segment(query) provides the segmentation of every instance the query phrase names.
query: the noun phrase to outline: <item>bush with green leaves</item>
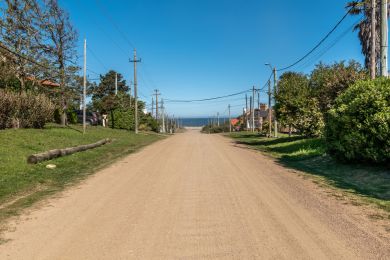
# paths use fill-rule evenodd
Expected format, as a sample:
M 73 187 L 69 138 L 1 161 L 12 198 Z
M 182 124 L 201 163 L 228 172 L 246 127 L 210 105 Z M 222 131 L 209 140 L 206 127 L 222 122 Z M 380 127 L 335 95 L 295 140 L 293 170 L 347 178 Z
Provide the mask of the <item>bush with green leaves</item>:
M 203 127 L 201 131 L 204 133 L 218 133 L 229 132 L 230 129 L 228 124 L 224 124 L 224 125 L 217 126 L 215 125 L 207 125 Z
M 323 115 L 320 110 L 318 102 L 315 98 L 308 98 L 305 106 L 300 107 L 298 110 L 298 115 L 293 125 L 301 134 L 307 137 L 318 137 L 323 135 L 324 123 Z
M 380 78 L 375 80 L 360 81 L 351 86 L 336 99 L 335 106 L 329 112 L 326 119 L 325 135 L 327 144 L 328 152 L 335 157 L 345 161 L 370 162 L 386 163 L 390 162 L 390 79 Z
M 109 127 L 117 129 L 134 130 L 135 126 L 134 111 L 129 109 L 125 110 L 126 109 L 115 109 L 108 113 L 108 122 Z M 159 128 L 158 122 L 149 114 L 139 113 L 139 131 L 153 131 L 158 132 Z
M 53 121 L 53 116 L 55 107 L 48 97 L 42 94 L 35 94 L 31 92 L 15 92 L 7 90 L 0 90 L 0 129 L 15 127 L 13 128 L 43 128 L 46 122 Z
M 159 130 L 159 124 L 157 120 L 149 114 L 143 114 L 140 118 L 140 122 L 139 129 L 142 131 L 151 131 L 158 132 Z
M 132 110 L 131 110 L 115 109 L 117 110 L 113 110 L 108 113 L 108 125 L 112 128 L 117 129 L 134 130 L 135 123 L 134 122 L 134 114 Z
M 291 126 L 298 130 L 302 134 L 308 137 L 317 137 L 322 135 L 324 125 L 323 118 L 320 108 L 320 103 L 317 98 L 313 95 L 313 91 L 310 87 L 308 78 L 305 74 L 293 72 L 286 72 L 281 75 L 278 85 L 278 89 L 275 96 L 276 100 L 275 110 L 279 124 L 287 126 Z

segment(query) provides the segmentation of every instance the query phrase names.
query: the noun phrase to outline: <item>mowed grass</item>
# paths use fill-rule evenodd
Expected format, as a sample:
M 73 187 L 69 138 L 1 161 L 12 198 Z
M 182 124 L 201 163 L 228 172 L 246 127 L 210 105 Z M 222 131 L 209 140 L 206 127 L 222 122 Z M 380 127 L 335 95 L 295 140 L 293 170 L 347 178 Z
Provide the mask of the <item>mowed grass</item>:
M 229 134 L 237 143 L 244 144 L 268 154 L 277 159 L 278 162 L 286 167 L 296 169 L 318 177 L 333 186 L 344 190 L 350 193 L 356 194 L 368 201 L 374 203 L 390 213 L 390 169 L 385 166 L 379 166 L 363 164 L 350 164 L 342 163 L 338 161 L 326 154 L 325 141 L 320 138 L 307 139 L 301 136 L 294 136 L 290 137 L 283 135 L 279 138 L 268 138 L 260 136 L 256 133 L 240 132 Z
M 83 136 L 81 126 L 61 127 L 52 124 L 43 129 L 9 129 L 0 131 L 0 220 L 17 213 L 20 208 L 30 205 L 42 197 L 62 189 L 67 185 L 81 179 L 121 157 L 135 151 L 144 146 L 164 137 L 151 133 L 143 133 L 136 135 L 129 131 L 98 127 L 88 127 L 87 132 Z M 90 150 L 40 163 L 35 165 L 27 164 L 27 156 L 52 149 L 69 147 L 96 142 L 104 138 L 113 139 L 112 143 Z M 47 169 L 46 164 L 56 164 L 56 169 Z

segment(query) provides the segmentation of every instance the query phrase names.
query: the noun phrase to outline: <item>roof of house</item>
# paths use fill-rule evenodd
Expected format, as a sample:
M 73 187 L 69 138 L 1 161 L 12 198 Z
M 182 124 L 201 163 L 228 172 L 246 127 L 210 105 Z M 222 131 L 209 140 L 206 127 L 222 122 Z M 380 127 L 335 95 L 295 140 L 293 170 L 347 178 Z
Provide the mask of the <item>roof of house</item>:
M 231 119 L 230 123 L 231 121 L 231 125 L 233 125 L 233 126 L 237 124 L 239 121 L 239 119 L 233 118 L 235 119 Z
M 30 76 L 28 77 L 27 78 L 27 79 L 32 81 L 36 80 L 40 85 L 48 87 L 60 87 L 60 84 L 58 83 L 53 82 L 47 79 L 41 80 L 37 80 L 34 76 Z

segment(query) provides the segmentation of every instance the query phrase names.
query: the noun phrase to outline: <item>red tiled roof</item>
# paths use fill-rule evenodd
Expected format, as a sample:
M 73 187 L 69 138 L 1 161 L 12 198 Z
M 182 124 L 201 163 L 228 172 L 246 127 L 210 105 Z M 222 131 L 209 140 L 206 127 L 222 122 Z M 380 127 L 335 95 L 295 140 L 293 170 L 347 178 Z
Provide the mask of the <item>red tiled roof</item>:
M 239 121 L 238 119 L 231 119 L 230 123 L 231 121 L 231 125 L 235 126 Z
M 47 79 L 43 79 L 45 80 L 37 80 L 38 83 L 43 86 L 50 87 L 60 87 L 60 84 L 58 83 L 53 82 Z M 35 77 L 31 76 L 30 76 L 28 77 L 27 78 L 27 79 L 32 81 L 36 80 Z

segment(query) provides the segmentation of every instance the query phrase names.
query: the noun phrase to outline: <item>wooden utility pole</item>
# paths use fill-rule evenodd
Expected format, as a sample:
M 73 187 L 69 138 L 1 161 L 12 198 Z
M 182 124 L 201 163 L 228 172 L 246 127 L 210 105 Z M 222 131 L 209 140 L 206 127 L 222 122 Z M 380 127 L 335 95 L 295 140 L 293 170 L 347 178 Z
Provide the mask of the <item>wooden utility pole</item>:
M 130 81 L 129 92 L 129 100 L 130 102 L 129 103 L 131 109 L 132 100 L 131 102 L 131 87 L 133 83 L 134 82 Z
M 277 78 L 276 74 L 277 72 L 275 67 L 273 68 L 274 84 L 274 106 L 276 105 L 276 101 L 277 87 Z M 274 134 L 275 132 L 274 137 L 277 138 L 278 136 L 278 125 L 276 115 L 276 111 L 274 111 Z
M 243 112 L 242 119 L 243 120 L 242 124 L 245 125 L 245 108 L 243 108 Z
M 165 133 L 165 117 L 164 112 L 165 114 L 164 109 L 164 102 L 162 98 L 161 103 L 161 110 L 162 116 L 161 114 L 162 122 L 162 133 Z
M 154 108 L 154 99 L 152 96 L 152 100 L 151 105 L 152 105 L 151 110 L 151 115 L 153 118 Z
M 115 95 L 117 95 L 118 91 L 117 78 L 117 73 L 115 73 Z
M 255 86 L 253 86 L 252 91 L 251 113 L 252 127 L 252 132 L 254 132 L 255 126 L 255 116 L 254 114 L 255 110 L 254 106 L 255 102 Z
M 155 97 L 156 101 L 155 99 L 156 105 L 156 120 L 158 120 L 158 106 L 159 108 L 158 103 L 158 96 L 161 94 L 157 92 L 160 92 L 156 89 L 154 90 L 155 92 Z
M 137 91 L 137 75 L 136 66 L 137 62 L 141 62 L 141 59 L 138 59 L 137 61 L 136 53 L 136 49 L 134 49 L 134 53 L 133 60 L 130 60 L 130 62 L 133 62 L 134 66 L 134 91 L 135 109 L 135 133 L 138 134 L 138 108 Z
M 249 120 L 250 118 L 249 125 L 250 129 L 253 133 L 252 117 L 252 107 L 253 99 L 251 95 L 250 98 L 250 107 L 249 118 L 250 116 Z
M 388 75 L 388 1 L 386 0 L 381 0 L 381 76 L 387 77 Z
M 376 0 L 371 0 L 371 46 L 370 65 L 370 71 L 371 79 L 375 79 L 376 73 Z
M 229 132 L 232 132 L 231 115 L 231 107 L 229 103 L 228 108 L 229 122 Z
M 269 97 L 268 104 L 268 113 L 269 129 L 269 139 L 272 135 L 272 117 L 271 113 L 272 115 L 271 106 L 271 82 L 269 79 L 268 84 L 268 93 Z
M 245 127 L 247 130 L 248 126 L 248 121 L 247 117 L 248 107 L 248 102 L 247 93 L 245 96 L 246 107 L 245 110 Z
M 84 62 L 83 79 L 83 134 L 85 134 L 86 130 L 86 65 L 87 67 L 86 58 L 86 39 L 84 39 Z
M 259 130 L 262 131 L 262 125 L 261 118 L 260 103 L 260 88 L 257 94 L 258 94 L 258 102 L 257 106 L 258 112 L 258 122 Z

